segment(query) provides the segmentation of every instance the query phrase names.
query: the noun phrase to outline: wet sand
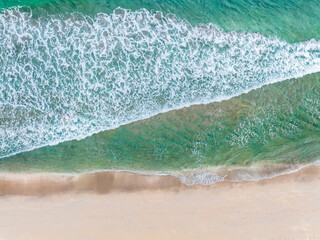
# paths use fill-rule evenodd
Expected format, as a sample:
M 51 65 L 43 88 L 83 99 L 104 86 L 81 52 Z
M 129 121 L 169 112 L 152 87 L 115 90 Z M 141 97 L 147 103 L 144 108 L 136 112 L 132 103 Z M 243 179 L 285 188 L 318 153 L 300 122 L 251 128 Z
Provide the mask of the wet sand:
M 27 175 L 17 174 L 0 174 L 0 240 L 31 239 L 96 239 L 279 239 L 320 239 L 320 165 L 312 165 L 297 172 L 259 181 L 237 182 L 222 182 L 207 186 L 194 185 L 186 186 L 177 179 L 170 176 L 151 176 L 126 173 L 105 172 L 75 176 L 48 175 L 34 174 Z

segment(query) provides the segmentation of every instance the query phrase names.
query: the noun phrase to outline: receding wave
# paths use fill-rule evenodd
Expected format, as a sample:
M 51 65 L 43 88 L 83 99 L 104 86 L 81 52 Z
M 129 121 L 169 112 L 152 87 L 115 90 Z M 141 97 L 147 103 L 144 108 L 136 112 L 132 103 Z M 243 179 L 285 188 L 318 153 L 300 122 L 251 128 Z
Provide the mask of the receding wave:
M 127 172 L 104 171 L 77 175 L 41 173 L 21 173 L 17 174 L 11 173 L 0 173 L 0 195 L 26 195 L 41 196 L 61 193 L 74 192 L 85 192 L 105 194 L 115 191 L 135 191 L 148 190 L 171 189 L 185 189 L 186 185 L 208 185 L 220 182 L 220 179 L 215 179 L 213 172 L 207 173 L 205 178 L 198 179 L 199 177 L 193 178 L 189 176 L 187 183 L 180 176 L 180 182 L 176 177 L 171 175 L 143 174 L 139 174 Z M 285 166 L 279 167 L 273 167 L 269 166 L 269 170 L 278 170 L 282 169 L 284 172 L 272 175 L 277 176 L 292 173 L 296 173 L 284 181 L 296 180 L 306 181 L 300 175 L 308 176 L 308 180 L 318 178 L 320 171 L 319 165 L 309 165 L 303 167 L 297 168 L 290 171 L 285 171 Z M 250 179 L 239 179 L 239 175 L 236 179 L 226 179 L 223 181 L 253 181 Z M 238 170 L 234 169 L 231 175 L 236 177 Z M 263 176 L 255 180 L 262 180 L 266 178 Z M 259 175 L 259 173 L 254 173 L 253 169 L 250 174 Z M 264 170 L 260 169 L 261 174 Z
M 274 37 L 266 37 L 258 33 L 246 32 L 224 32 L 212 24 L 192 26 L 188 22 L 171 15 L 164 16 L 161 12 L 151 12 L 144 9 L 132 11 L 119 8 L 109 15 L 101 13 L 91 17 L 78 13 L 51 15 L 40 9 L 34 13 L 30 8 L 17 7 L 1 11 L 0 21 L 0 158 L 42 146 L 56 144 L 63 141 L 83 138 L 97 132 L 118 127 L 126 123 L 147 118 L 159 113 L 192 105 L 224 100 L 267 84 L 320 71 L 320 42 L 315 40 L 291 44 Z
M 192 171 L 184 171 L 175 175 L 183 183 L 187 185 L 192 185 L 196 184 L 207 185 L 213 184 L 218 182 L 229 181 L 233 182 L 252 181 L 257 181 L 265 179 L 268 179 L 283 175 L 295 173 L 304 168 L 312 166 L 318 166 L 319 161 L 313 163 L 303 164 L 294 164 L 296 165 L 289 164 L 266 164 L 268 163 L 260 164 L 255 164 L 250 166 L 242 167 L 217 167 L 214 169 L 196 169 Z

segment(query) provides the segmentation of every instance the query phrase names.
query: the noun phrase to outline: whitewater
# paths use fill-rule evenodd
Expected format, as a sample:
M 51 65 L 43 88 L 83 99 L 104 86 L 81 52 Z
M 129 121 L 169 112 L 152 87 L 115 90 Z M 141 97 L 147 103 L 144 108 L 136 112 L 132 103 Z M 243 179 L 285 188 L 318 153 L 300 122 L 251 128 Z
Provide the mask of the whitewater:
M 171 14 L 165 15 L 159 12 L 142 9 L 135 11 L 118 8 L 111 14 L 100 13 L 92 17 L 79 13 L 70 13 L 51 15 L 42 10 L 41 15 L 26 7 L 15 7 L 1 11 L 0 17 L 0 158 L 41 147 L 75 139 L 79 140 L 98 132 L 114 128 L 164 112 L 197 104 L 205 104 L 216 101 L 222 101 L 268 84 L 302 76 L 320 71 L 320 42 L 313 39 L 308 41 L 290 44 L 274 36 L 264 36 L 258 33 L 248 32 L 225 32 L 213 24 L 192 25 L 186 21 Z

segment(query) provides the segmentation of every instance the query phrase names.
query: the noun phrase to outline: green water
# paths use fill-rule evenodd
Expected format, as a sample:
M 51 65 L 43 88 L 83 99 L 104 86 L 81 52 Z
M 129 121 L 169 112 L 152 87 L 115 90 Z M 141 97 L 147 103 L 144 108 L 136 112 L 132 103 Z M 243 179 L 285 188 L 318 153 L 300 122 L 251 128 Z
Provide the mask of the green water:
M 227 101 L 192 107 L 158 115 L 149 119 L 136 122 L 110 131 L 106 131 L 80 141 L 65 142 L 56 146 L 49 146 L 0 160 L 0 168 L 15 171 L 35 171 L 80 172 L 99 169 L 125 169 L 151 171 L 165 171 L 221 165 L 247 165 L 260 161 L 278 163 L 303 163 L 317 160 L 320 155 L 320 143 L 319 139 L 320 129 L 320 74 L 313 74 L 297 80 L 289 80 L 284 82 L 266 86 Z
M 313 0 L 278 1 L 274 0 L 252 1 L 199 1 L 193 0 L 167 1 L 46 0 L 0 0 L 1 15 L 0 28 L 0 68 L 2 72 L 0 83 L 0 171 L 19 171 L 80 172 L 110 169 L 164 172 L 216 166 L 248 166 L 258 162 L 295 164 L 312 162 L 320 159 L 320 76 L 319 72 L 320 66 L 320 1 Z M 156 36 L 160 41 L 147 51 L 148 42 L 135 47 L 143 54 L 132 61 L 122 49 L 116 48 L 112 53 L 115 58 L 111 65 L 90 65 L 104 61 L 108 54 L 97 57 L 95 51 L 89 54 L 76 52 L 72 47 L 84 43 L 92 36 L 98 36 L 98 40 L 114 32 L 89 35 L 96 30 L 97 14 L 103 13 L 108 14 L 104 21 L 111 21 L 128 10 L 132 11 L 132 19 L 142 18 L 159 19 L 168 25 L 175 24 L 185 32 L 168 31 Z M 214 53 L 225 57 L 211 56 L 210 40 L 202 36 L 201 28 L 212 36 L 222 34 L 225 38 L 236 39 L 230 45 L 240 42 L 239 46 L 244 49 L 244 57 L 222 52 L 230 48 L 229 43 L 214 49 Z M 76 38 L 69 51 L 64 52 L 54 46 L 62 41 L 50 42 L 56 35 L 67 42 L 70 36 Z M 210 59 L 219 59 L 225 67 L 211 80 Z M 168 51 L 165 64 L 158 72 L 152 69 L 162 52 Z M 101 83 L 101 79 L 117 83 L 106 87 L 106 92 L 99 88 L 91 92 L 86 89 Z M 64 26 L 64 21 L 70 24 L 69 33 L 50 32 L 50 28 L 54 29 Z M 118 71 L 111 79 L 103 76 L 105 66 Z M 158 33 L 153 31 L 156 26 L 150 25 L 148 35 L 142 29 L 143 39 Z M 239 62 L 243 62 L 232 75 L 224 73 Z M 133 88 L 125 89 L 128 79 L 134 82 L 141 81 Z M 177 48 L 164 36 L 168 35 L 180 44 Z M 92 85 L 76 85 L 86 77 Z M 261 58 L 245 58 L 259 53 L 260 45 L 262 50 Z M 193 63 L 180 67 L 174 64 L 180 61 Z M 25 27 L 15 29 L 5 26 L 18 24 Z M 117 85 L 118 78 L 123 78 L 127 75 L 131 76 Z M 93 68 L 98 70 L 86 74 L 85 68 Z M 192 36 L 190 42 L 184 42 L 188 33 Z M 24 65 L 34 66 L 32 71 L 24 69 Z M 127 40 L 140 37 L 131 33 Z M 122 19 L 123 27 L 131 24 Z M 210 30 L 214 24 L 221 30 Z M 18 10 L 11 8 L 19 5 L 24 7 Z M 82 63 L 88 67 L 77 70 Z M 71 31 L 80 28 L 78 35 Z M 22 28 L 30 35 L 23 36 Z M 72 58 L 75 52 L 82 57 Z M 159 11 L 164 15 L 160 17 L 154 11 Z M 58 61 L 68 63 L 65 68 Z M 40 84 L 29 84 L 30 79 Z M 38 57 L 41 51 L 49 53 Z M 120 69 L 127 64 L 129 70 Z M 209 86 L 217 90 L 206 91 Z M 195 103 L 205 103 L 201 105 L 188 106 Z M 119 89 L 112 95 L 114 86 Z M 182 81 L 183 87 L 175 88 Z M 159 73 L 162 77 L 152 79 Z M 272 56 L 267 61 L 263 56 Z M 50 34 L 46 39 L 46 28 Z M 213 81 L 221 85 L 210 85 Z M 37 50 L 36 57 L 30 57 Z M 246 76 L 251 76 L 248 84 Z M 144 84 L 144 78 L 148 80 L 148 84 Z M 162 79 L 170 79 L 162 84 Z M 19 37 L 15 39 L 14 30 Z M 147 12 L 140 12 L 143 7 Z M 269 71 L 261 71 L 263 67 Z M 221 102 L 216 100 L 226 98 Z M 162 76 L 161 71 L 167 72 Z
M 126 9 L 137 10 L 143 8 L 150 10 L 160 11 L 165 14 L 172 13 L 179 17 L 188 21 L 193 24 L 213 23 L 226 30 L 247 31 L 259 32 L 266 35 L 275 35 L 290 42 L 298 41 L 302 41 L 313 38 L 320 39 L 320 2 L 317 0 L 296 0 L 292 1 L 286 0 L 281 1 L 275 0 L 216 0 L 212 1 L 204 0 L 159 0 L 155 1 L 151 0 L 136 0 L 132 1 L 120 0 L 0 0 L 0 8 L 6 8 L 19 5 L 22 6 L 29 6 L 34 9 L 39 8 L 45 9 L 50 13 L 55 14 L 59 14 L 67 12 L 81 12 L 92 16 L 101 12 L 110 13 L 119 6 Z

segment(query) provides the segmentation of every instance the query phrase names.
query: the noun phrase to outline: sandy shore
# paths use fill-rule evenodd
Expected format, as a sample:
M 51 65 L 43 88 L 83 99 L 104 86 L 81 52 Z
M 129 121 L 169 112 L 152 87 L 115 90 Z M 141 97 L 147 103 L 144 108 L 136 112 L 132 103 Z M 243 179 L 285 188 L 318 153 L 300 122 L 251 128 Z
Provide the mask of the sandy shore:
M 126 173 L 118 173 L 110 172 L 90 174 L 79 176 L 71 176 L 31 174 L 32 175 L 0 174 L 0 240 L 33 239 L 45 240 L 50 239 L 96 239 L 251 239 L 320 239 L 320 165 L 313 165 L 305 168 L 295 173 L 255 182 L 242 182 L 238 183 L 226 182 L 218 183 L 208 186 L 186 186 L 174 177 L 166 176 L 149 176 Z

